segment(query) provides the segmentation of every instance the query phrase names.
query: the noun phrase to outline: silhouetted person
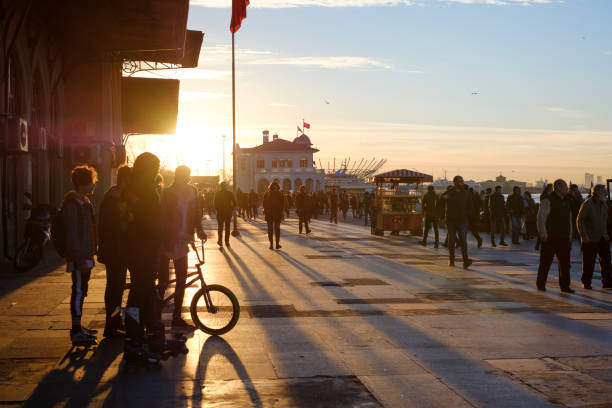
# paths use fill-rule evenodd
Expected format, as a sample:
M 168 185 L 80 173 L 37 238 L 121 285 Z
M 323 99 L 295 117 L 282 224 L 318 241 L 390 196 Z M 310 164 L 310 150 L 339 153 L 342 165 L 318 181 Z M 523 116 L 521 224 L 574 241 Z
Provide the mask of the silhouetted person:
M 368 224 L 368 219 L 370 215 L 370 210 L 372 206 L 373 195 L 366 191 L 367 192 L 364 192 L 363 204 L 364 224 L 366 227 Z
M 106 286 L 104 298 L 105 303 L 106 319 L 103 337 L 113 337 L 121 334 L 117 331 L 123 328 L 121 315 L 118 310 L 121 306 L 123 294 L 126 282 L 127 268 L 127 220 L 128 216 L 126 206 L 123 200 L 123 196 L 129 186 L 131 174 L 131 168 L 124 164 L 117 171 L 117 184 L 111 187 L 105 194 L 100 207 L 98 230 L 99 236 L 98 261 L 106 265 Z
M 570 203 L 572 212 L 572 225 L 576 226 L 577 219 L 579 210 L 584 200 L 576 184 L 570 184 L 569 191 L 567 197 Z M 578 231 L 575 227 L 573 230 L 573 239 L 578 239 Z
M 217 243 L 222 249 L 223 245 L 223 233 L 225 230 L 225 242 L 226 246 L 229 246 L 230 238 L 230 228 L 233 212 L 236 206 L 236 201 L 233 193 L 227 190 L 228 185 L 225 181 L 220 184 L 220 190 L 215 194 L 214 205 L 217 216 L 218 228 L 218 239 Z
M 136 348 L 143 344 L 145 332 L 163 334 L 163 325 L 161 321 L 161 300 L 155 284 L 156 275 L 162 243 L 161 214 L 160 199 L 155 182 L 156 177 L 159 173 L 160 163 L 159 158 L 153 154 L 146 152 L 139 155 L 134 162 L 130 184 L 125 195 L 130 215 L 128 225 L 128 266 L 130 270 L 131 287 L 127 303 L 126 320 L 126 351 Z
M 81 320 L 84 300 L 88 291 L 88 284 L 93 266 L 97 247 L 93 207 L 88 197 L 94 191 L 97 180 L 96 170 L 88 166 L 77 166 L 72 170 L 71 179 L 74 189 L 65 195 L 62 205 L 62 220 L 65 236 L 65 247 L 66 269 L 71 274 L 72 286 L 70 301 L 70 309 L 72 321 L 70 335 L 73 345 L 84 344 L 95 344 L 97 331 L 88 329 L 81 325 Z
M 469 191 L 465 190 L 462 177 L 458 175 L 453 178 L 454 187 L 442 194 L 445 202 L 445 215 L 448 232 L 449 242 L 449 266 L 455 266 L 455 241 L 458 234 L 459 237 L 463 260 L 463 266 L 466 270 L 472 263 L 468 256 L 467 243 L 467 236 L 468 222 L 471 212 L 472 202 L 472 198 Z
M 249 204 L 251 215 L 252 218 L 256 218 L 258 214 L 259 198 L 258 194 L 252 189 L 251 188 L 249 195 Z
M 591 285 L 596 257 L 599 256 L 600 264 L 602 288 L 612 288 L 611 263 L 610 244 L 607 229 L 608 216 L 607 193 L 605 185 L 598 184 L 592 188 L 590 197 L 582 203 L 577 218 L 577 228 L 579 232 L 581 241 L 583 263 L 581 280 L 584 289 L 592 289 Z
M 524 213 L 524 205 L 523 198 L 521 195 L 521 189 L 516 185 L 513 189 L 513 193 L 510 195 L 506 201 L 506 210 L 510 217 L 511 222 L 512 244 L 520 244 L 519 239 L 521 228 L 522 217 Z
M 301 186 L 299 192 L 296 197 L 296 211 L 299 217 L 299 232 L 301 235 L 304 225 L 305 229 L 307 235 L 311 232 L 309 228 L 310 206 L 310 197 L 306 191 L 305 186 Z
M 184 297 L 188 264 L 189 242 L 193 241 L 196 231 L 200 238 L 205 238 L 205 234 L 201 227 L 201 211 L 199 207 L 196 188 L 189 184 L 191 179 L 189 166 L 178 166 L 175 171 L 175 176 L 173 184 L 164 190 L 161 201 L 161 209 L 163 236 L 162 262 L 159 271 L 159 289 L 160 297 L 163 298 L 169 279 L 169 259 L 173 262 L 176 280 L 172 326 L 178 328 L 195 329 L 195 327 L 186 322 L 181 315 L 183 301 Z
M 430 185 L 427 189 L 428 191 L 423 197 L 423 203 L 422 208 L 425 219 L 425 226 L 423 238 L 420 245 L 426 246 L 429 231 L 433 226 L 435 237 L 434 248 L 439 248 L 439 232 L 438 228 L 439 212 L 438 204 L 439 198 L 435 192 L 434 187 Z
M 501 229 L 500 245 L 507 246 L 504 240 L 505 234 L 505 223 L 504 219 L 505 215 L 505 199 L 501 192 L 502 190 L 501 186 L 496 186 L 494 193 L 489 196 L 488 206 L 490 217 L 490 229 L 491 243 L 492 247 L 496 247 L 495 240 L 495 234 L 498 227 Z
M 553 184 L 547 184 L 540 195 L 540 204 L 543 199 L 548 197 L 548 195 L 552 193 Z M 539 208 L 540 206 L 541 205 L 537 204 L 536 221 L 536 229 L 537 239 L 536 243 L 535 248 L 536 251 L 540 250 L 541 242 L 542 242 L 539 233 L 537 233 L 537 212 L 539 212 Z
M 548 273 L 554 257 L 556 256 L 558 263 L 560 288 L 562 292 L 575 293 L 570 287 L 570 258 L 572 231 L 571 204 L 567 198 L 568 186 L 564 180 L 558 178 L 553 185 L 553 192 L 546 198 L 541 201 L 538 216 L 538 231 L 542 240 L 539 265 L 536 285 L 538 290 L 545 291 Z
M 280 190 L 280 186 L 278 182 L 273 182 L 269 185 L 269 189 L 264 196 L 263 205 L 268 228 L 269 248 L 273 250 L 274 237 L 276 244 L 276 249 L 281 249 L 280 240 L 280 224 L 283 216 L 284 202 L 283 196 Z
M 338 222 L 339 199 L 336 189 L 334 188 L 331 192 L 329 198 L 329 205 L 330 223 L 334 223 L 337 224 Z
M 471 233 L 477 241 L 478 248 L 482 248 L 482 239 L 480 236 L 478 231 L 480 223 L 480 211 L 482 207 L 482 202 L 479 193 L 474 191 L 472 187 L 468 189 L 472 200 L 472 204 L 471 211 L 468 223 L 468 228 Z M 468 187 L 465 184 L 464 187 Z

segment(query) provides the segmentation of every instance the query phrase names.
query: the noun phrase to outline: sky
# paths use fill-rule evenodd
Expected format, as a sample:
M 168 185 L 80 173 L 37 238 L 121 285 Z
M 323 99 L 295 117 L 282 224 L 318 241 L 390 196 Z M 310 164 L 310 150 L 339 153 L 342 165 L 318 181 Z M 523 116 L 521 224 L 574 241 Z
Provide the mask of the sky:
M 252 0 L 240 30 L 235 34 L 237 143 L 248 148 L 261 143 L 264 128 L 291 141 L 303 119 L 312 125 L 306 132 L 319 152 L 314 157 L 325 167 L 335 159 L 387 158 L 383 171 L 404 167 L 439 176 L 461 174 L 467 179 L 488 180 L 499 174 L 525 182 L 562 177 L 583 184 L 586 171 L 612 179 L 612 0 L 591 0 Z M 181 79 L 177 135 L 132 137 L 134 150 L 148 150 L 160 155 L 168 167 L 181 163 L 190 165 L 195 173 L 214 174 L 221 166 L 223 134 L 225 138 L 227 167 L 231 167 L 232 108 L 231 67 L 231 0 L 191 0 L 188 27 L 205 33 L 198 69 L 158 71 L 153 76 Z

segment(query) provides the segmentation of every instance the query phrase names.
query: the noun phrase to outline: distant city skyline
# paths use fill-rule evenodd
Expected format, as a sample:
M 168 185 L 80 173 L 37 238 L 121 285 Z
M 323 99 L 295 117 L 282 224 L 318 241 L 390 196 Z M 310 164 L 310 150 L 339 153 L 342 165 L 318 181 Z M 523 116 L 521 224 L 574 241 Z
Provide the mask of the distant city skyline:
M 437 176 L 461 174 L 467 179 L 488 180 L 501 172 L 509 178 L 530 182 L 561 177 L 575 182 L 583 180 L 585 171 L 608 178 L 612 175 L 612 115 L 612 81 L 608 80 L 612 67 L 612 28 L 608 20 L 612 12 L 612 2 L 600 0 L 532 1 L 399 1 L 357 0 L 351 1 L 263 0 L 253 2 L 240 31 L 236 34 L 237 140 L 243 148 L 257 145 L 263 128 L 278 133 L 281 138 L 291 140 L 303 118 L 313 126 L 306 132 L 320 151 L 315 157 L 325 163 L 335 157 L 376 157 L 389 159 L 383 170 L 413 168 Z M 140 136 L 138 145 L 147 150 L 148 139 L 163 155 L 183 155 L 187 165 L 212 168 L 221 167 L 221 134 L 231 135 L 231 37 L 228 29 L 231 1 L 192 1 L 188 26 L 206 32 L 198 69 L 160 72 L 150 75 L 181 79 L 178 135 L 167 138 Z M 164 146 L 163 140 L 182 144 L 178 147 Z

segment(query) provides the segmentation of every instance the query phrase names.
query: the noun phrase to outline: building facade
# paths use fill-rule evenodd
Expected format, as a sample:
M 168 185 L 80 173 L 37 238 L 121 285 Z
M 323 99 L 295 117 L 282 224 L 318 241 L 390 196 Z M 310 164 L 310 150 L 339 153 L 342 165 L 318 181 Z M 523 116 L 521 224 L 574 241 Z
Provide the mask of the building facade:
M 528 183 L 514 180 L 507 180 L 507 178 L 500 174 L 501 175 L 497 176 L 495 181 L 491 180 L 482 181 L 478 183 L 482 187 L 483 191 L 490 187 L 492 191 L 498 186 L 502 186 L 502 194 L 512 194 L 514 187 L 519 187 L 523 193 L 526 189 Z
M 236 186 L 246 193 L 252 189 L 260 193 L 265 192 L 269 184 L 274 181 L 278 181 L 283 191 L 297 191 L 303 184 L 311 193 L 325 189 L 325 176 L 324 171 L 316 168 L 313 156 L 319 150 L 313 147 L 308 135 L 303 134 L 291 141 L 280 139 L 277 135 L 273 135 L 273 139 L 269 141 L 269 133 L 266 129 L 263 133 L 263 144 L 252 148 L 241 148 L 237 145 L 236 149 L 237 155 Z
M 24 231 L 29 212 L 23 206 L 30 201 L 25 195 L 29 193 L 33 205 L 50 204 L 59 207 L 66 192 L 71 189 L 70 172 L 75 165 L 87 164 L 96 168 L 99 180 L 93 199 L 94 205 L 99 205 L 103 194 L 113 183 L 116 168 L 125 161 L 125 134 L 146 133 L 137 127 L 148 125 L 144 121 L 138 122 L 134 111 L 125 103 L 127 94 L 133 100 L 143 100 L 142 95 L 126 92 L 126 85 L 133 82 L 126 76 L 126 66 L 131 74 L 143 68 L 143 61 L 155 61 L 146 66 L 152 69 L 165 62 L 175 68 L 186 66 L 182 62 L 187 53 L 188 37 L 186 28 L 189 0 L 144 0 L 140 2 L 84 2 L 73 0 L 58 2 L 40 2 L 16 0 L 0 0 L 0 140 L 0 264 L 9 261 L 24 238 Z M 178 106 L 178 83 L 173 83 L 177 101 L 159 103 L 159 114 L 166 113 L 176 121 L 176 110 Z M 201 46 L 202 34 L 199 32 L 196 60 Z M 125 122 L 126 114 L 133 119 L 128 128 Z M 144 87 L 150 90 L 157 86 L 148 82 Z

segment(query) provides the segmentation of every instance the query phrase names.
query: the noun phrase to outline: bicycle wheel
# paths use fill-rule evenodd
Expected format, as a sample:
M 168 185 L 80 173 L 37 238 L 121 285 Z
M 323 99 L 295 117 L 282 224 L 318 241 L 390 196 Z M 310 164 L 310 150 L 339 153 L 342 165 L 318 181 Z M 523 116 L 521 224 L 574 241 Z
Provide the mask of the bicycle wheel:
M 226 287 L 219 285 L 207 285 L 205 290 L 210 296 L 212 303 L 210 310 L 207 306 L 204 296 L 204 290 L 200 289 L 194 296 L 192 300 L 190 309 L 193 322 L 198 328 L 206 333 L 213 335 L 221 335 L 226 333 L 234 327 L 239 319 L 240 311 L 239 303 L 235 295 Z

